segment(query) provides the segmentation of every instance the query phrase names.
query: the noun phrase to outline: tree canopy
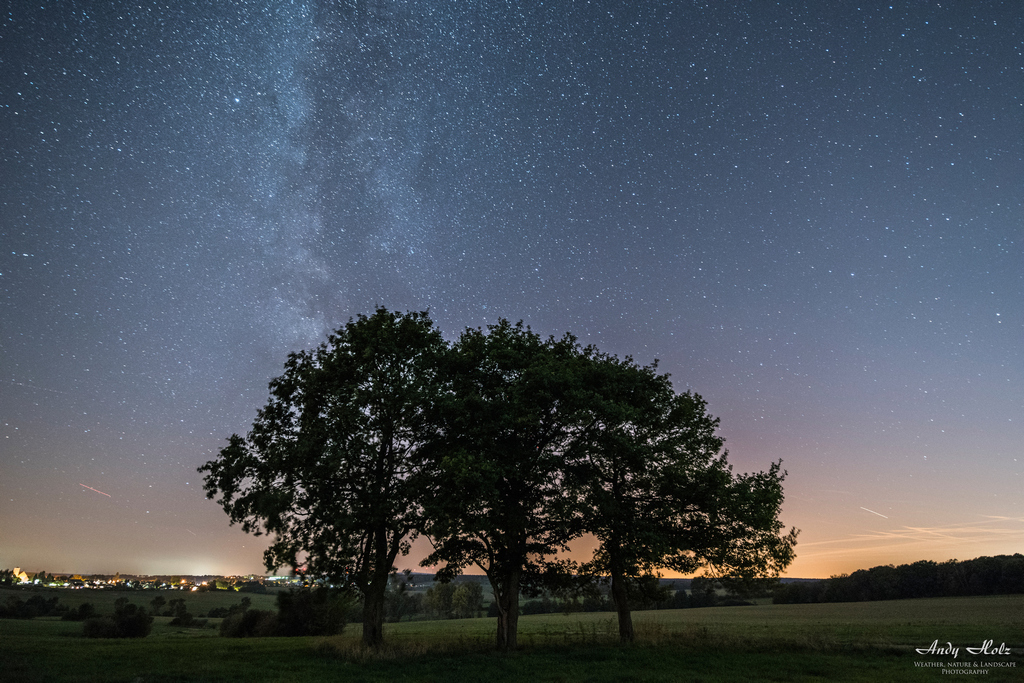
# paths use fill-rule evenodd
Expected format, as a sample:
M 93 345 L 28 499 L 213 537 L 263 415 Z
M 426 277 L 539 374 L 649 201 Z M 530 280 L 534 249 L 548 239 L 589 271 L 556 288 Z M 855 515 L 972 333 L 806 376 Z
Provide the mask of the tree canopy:
M 434 427 L 426 420 L 429 405 L 436 399 L 438 362 L 446 344 L 425 313 L 396 314 L 379 308 L 371 317 L 360 316 L 335 332 L 315 351 L 289 354 L 284 374 L 270 382 L 270 398 L 245 438 L 233 434 L 217 459 L 202 465 L 208 497 L 218 495 L 225 512 L 247 532 L 272 534 L 274 540 L 264 555 L 267 569 L 283 566 L 357 588 L 363 597 L 365 643 L 378 646 L 382 639 L 384 593 L 398 554 L 408 552 L 410 541 L 421 527 L 422 447 L 434 438 Z
M 563 461 L 580 427 L 570 397 L 575 387 L 574 371 L 581 352 L 573 336 L 544 340 L 523 326 L 503 321 L 487 330 L 469 329 L 453 345 L 445 366 L 446 392 L 436 405 L 440 439 L 434 447 L 435 491 L 428 504 L 426 531 L 436 548 L 423 564 L 442 564 L 442 574 L 450 576 L 475 563 L 490 580 L 498 610 L 497 644 L 500 649 L 515 649 L 520 592 L 537 584 L 552 566 L 553 557 L 581 532 L 560 504 L 566 493 L 563 478 Z
M 245 437 L 232 435 L 218 457 L 202 466 L 206 490 L 245 531 L 274 537 L 264 557 L 268 570 L 283 566 L 358 589 L 363 601 L 363 641 L 374 647 L 383 641 L 384 596 L 398 555 L 406 553 L 417 534 L 426 534 L 434 549 L 422 564 L 437 567 L 443 581 L 476 564 L 489 579 L 498 613 L 497 646 L 507 651 L 516 648 L 520 594 L 588 575 L 609 577 L 623 641 L 633 637 L 628 595 L 666 569 L 690 574 L 702 569 L 710 576 L 738 583 L 775 578 L 793 560 L 796 530 L 785 534 L 778 518 L 783 497 L 780 462 L 761 473 L 734 475 L 717 428 L 699 394 L 675 391 L 667 374 L 580 345 L 572 335 L 543 339 L 527 327 L 503 320 L 485 329 L 467 329 L 454 343 L 445 342 L 425 312 L 401 314 L 382 309 L 348 322 L 315 351 L 289 354 L 283 375 L 270 382 L 270 397 Z M 592 560 L 582 565 L 565 559 L 569 542 L 590 533 L 598 543 Z
M 656 577 L 662 568 L 688 574 L 703 569 L 710 575 L 734 582 L 776 577 L 792 561 L 796 530 L 783 537 L 778 517 L 782 500 L 782 473 L 777 462 L 765 473 L 735 476 L 727 461 L 723 438 L 718 435 L 719 420 L 707 414 L 704 398 L 692 392 L 675 393 L 668 375 L 656 373 L 656 365 L 640 367 L 631 359 L 594 354 L 584 368 L 583 385 L 588 389 L 580 400 L 586 428 L 567 461 L 566 483 L 587 529 L 599 542 L 587 572 L 608 577 L 622 641 L 631 641 L 634 635 L 628 599 L 643 579 Z

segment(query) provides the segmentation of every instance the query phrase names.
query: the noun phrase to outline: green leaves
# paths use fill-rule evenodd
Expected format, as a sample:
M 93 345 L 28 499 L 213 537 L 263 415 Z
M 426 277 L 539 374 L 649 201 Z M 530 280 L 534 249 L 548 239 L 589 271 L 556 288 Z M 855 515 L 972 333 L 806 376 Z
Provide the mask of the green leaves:
M 718 433 L 719 420 L 708 415 L 704 398 L 691 392 L 676 394 L 667 375 L 579 344 L 573 336 L 542 338 L 527 327 L 502 320 L 486 329 L 468 329 L 451 345 L 442 340 L 426 313 L 401 314 L 379 309 L 371 316 L 359 316 L 336 331 L 317 349 L 289 354 L 283 374 L 270 382 L 270 396 L 245 437 L 233 435 L 216 459 L 203 465 L 205 490 L 244 531 L 273 536 L 264 558 L 269 570 L 281 565 L 358 588 L 363 594 L 370 639 L 379 638 L 380 603 L 398 553 L 406 553 L 416 533 L 428 534 L 435 549 L 424 564 L 442 566 L 439 576 L 452 577 L 474 563 L 487 573 L 500 604 L 499 642 L 513 647 L 519 589 L 561 586 L 571 573 L 600 572 L 619 578 L 619 588 L 665 568 L 689 573 L 703 567 L 716 576 L 775 576 L 793 559 L 796 531 L 783 535 L 779 519 L 784 473 L 777 462 L 766 472 L 734 476 Z M 600 543 L 590 564 L 581 568 L 561 557 L 569 542 L 589 532 Z
M 270 397 L 245 438 L 233 435 L 219 457 L 200 468 L 208 497 L 217 497 L 232 521 L 252 533 L 270 532 L 274 539 L 264 556 L 268 571 L 284 564 L 317 579 L 354 586 L 362 592 L 368 610 L 381 599 L 397 555 L 408 551 L 410 534 L 422 526 L 420 497 L 424 446 L 434 438 L 432 425 L 425 418 L 439 393 L 437 382 L 438 361 L 447 346 L 425 312 L 401 314 L 379 309 L 371 316 L 359 316 L 335 332 L 318 349 L 289 354 L 283 375 L 270 381 Z M 369 644 L 379 644 L 380 629 L 368 623 Z

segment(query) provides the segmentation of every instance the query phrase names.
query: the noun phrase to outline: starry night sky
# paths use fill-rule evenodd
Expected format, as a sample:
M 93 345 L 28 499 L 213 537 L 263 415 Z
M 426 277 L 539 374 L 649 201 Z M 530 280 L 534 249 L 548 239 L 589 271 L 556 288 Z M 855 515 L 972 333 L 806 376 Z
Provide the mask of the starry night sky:
M 14 0 L 0 20 L 0 566 L 53 572 L 262 573 L 263 539 L 244 535 L 204 493 L 196 467 L 215 456 L 231 432 L 245 433 L 290 351 L 314 347 L 351 316 L 382 306 L 399 311 L 427 309 L 448 338 L 503 317 L 650 363 L 707 399 L 738 471 L 763 470 L 780 457 L 789 473 L 783 521 L 802 530 L 790 576 L 823 576 L 877 565 L 1020 552 L 1024 543 L 1024 15 L 1018 2 L 802 3 L 395 1 L 100 3 Z

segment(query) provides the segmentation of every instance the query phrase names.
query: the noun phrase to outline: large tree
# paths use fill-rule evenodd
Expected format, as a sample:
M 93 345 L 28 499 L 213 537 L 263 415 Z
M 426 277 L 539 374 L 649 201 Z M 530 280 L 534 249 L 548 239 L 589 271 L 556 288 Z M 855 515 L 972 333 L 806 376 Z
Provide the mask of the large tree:
M 782 500 L 782 474 L 775 463 L 767 473 L 733 476 L 717 429 L 720 422 L 707 414 L 704 399 L 690 392 L 676 394 L 667 375 L 658 375 L 655 366 L 639 367 L 630 359 L 595 354 L 583 367 L 581 384 L 589 390 L 577 397 L 581 410 L 590 416 L 582 436 L 573 446 L 565 480 L 585 521 L 585 529 L 599 541 L 589 571 L 610 578 L 612 599 L 617 612 L 621 641 L 628 642 L 634 638 L 628 590 L 665 568 L 688 574 L 703 568 L 716 576 L 746 579 L 777 575 L 792 560 L 796 531 L 780 537 L 779 511 Z
M 383 640 L 384 598 L 397 555 L 406 553 L 421 522 L 423 447 L 433 437 L 431 404 L 437 396 L 437 367 L 447 346 L 426 313 L 401 314 L 379 309 L 371 316 L 351 320 L 314 351 L 289 354 L 284 374 L 270 382 L 270 399 L 258 414 L 247 437 L 232 436 L 217 458 L 202 466 L 208 498 L 216 496 L 233 523 L 240 523 L 245 532 L 271 534 L 274 539 L 264 556 L 268 571 L 284 565 L 313 577 L 356 587 L 363 599 L 363 641 L 377 647 Z
M 522 325 L 502 321 L 486 330 L 468 329 L 453 346 L 444 369 L 447 384 L 436 408 L 442 435 L 434 449 L 435 477 L 428 510 L 427 532 L 435 548 L 423 565 L 441 565 L 440 577 L 450 577 L 475 564 L 484 571 L 490 583 L 497 608 L 497 647 L 506 651 L 516 649 L 520 591 L 536 585 L 554 564 L 553 559 L 579 531 L 563 513 L 567 509 L 561 469 L 567 447 L 578 434 L 579 426 L 568 399 L 575 389 L 574 365 L 582 353 L 573 337 L 543 339 Z

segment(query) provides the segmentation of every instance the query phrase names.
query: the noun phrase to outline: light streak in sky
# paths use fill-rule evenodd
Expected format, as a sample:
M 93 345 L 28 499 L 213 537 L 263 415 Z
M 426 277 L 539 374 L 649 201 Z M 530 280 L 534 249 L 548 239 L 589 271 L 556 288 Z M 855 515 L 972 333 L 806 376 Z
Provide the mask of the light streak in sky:
M 82 486 L 93 491 L 101 494 L 108 497 L 112 497 L 111 495 L 98 490 L 90 486 L 85 485 L 80 483 L 80 486 Z
M 31 384 L 28 384 L 12 380 L 8 380 L 11 384 L 22 387 L 40 391 L 44 391 L 61 394 L 66 394 L 67 392 L 52 389 L 44 387 L 35 386 Z
M 888 519 L 888 517 L 886 516 L 864 507 L 860 507 L 860 509 L 867 511 L 884 518 Z

